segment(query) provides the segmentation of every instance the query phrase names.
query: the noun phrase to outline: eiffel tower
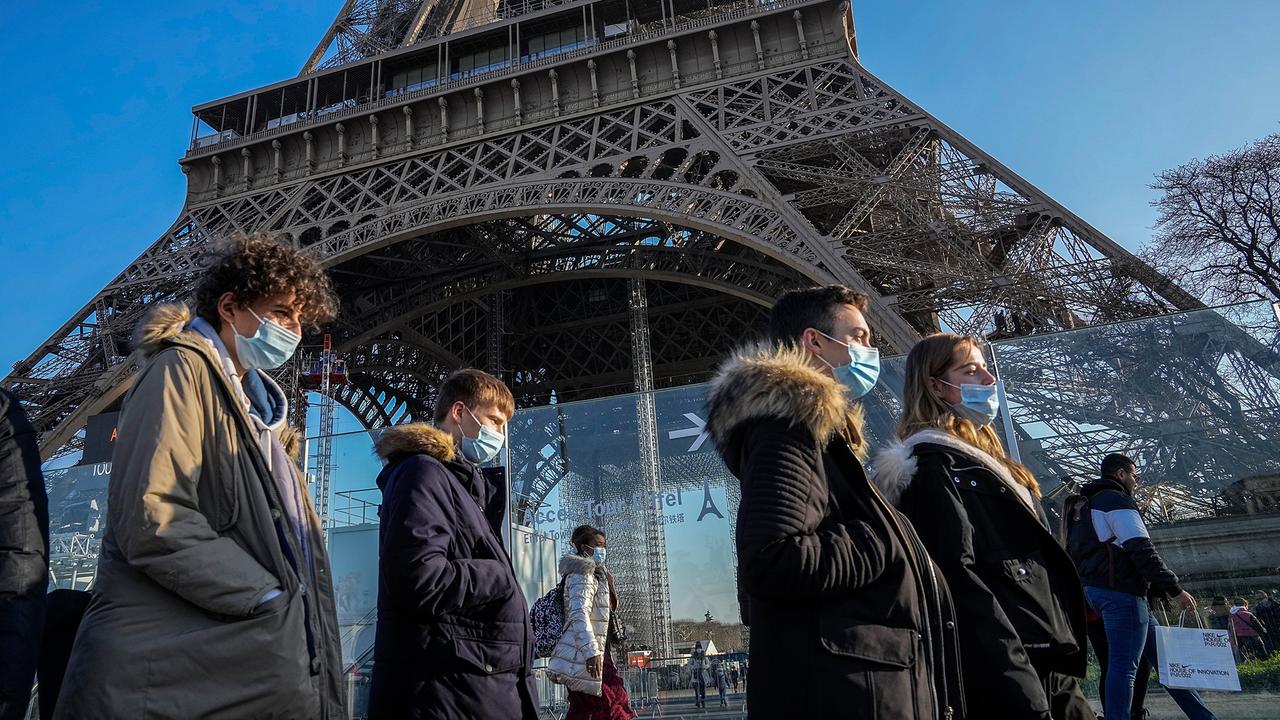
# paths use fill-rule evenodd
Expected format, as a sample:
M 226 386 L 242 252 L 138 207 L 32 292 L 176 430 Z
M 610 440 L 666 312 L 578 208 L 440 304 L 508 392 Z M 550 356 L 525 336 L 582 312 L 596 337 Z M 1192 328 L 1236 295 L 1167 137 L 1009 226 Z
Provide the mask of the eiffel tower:
M 773 298 L 789 288 L 839 282 L 871 296 L 870 319 L 886 352 L 904 351 L 921 335 L 941 328 L 1009 338 L 1200 307 L 1199 301 L 874 75 L 861 64 L 850 3 L 834 0 L 348 0 L 297 76 L 194 107 L 191 144 L 179 161 L 189 183 L 185 204 L 168 230 L 29 355 L 3 382 L 24 398 L 48 457 L 76 452 L 86 418 L 119 401 L 131 381 L 129 332 L 150 303 L 184 299 L 215 241 L 237 232 L 285 233 L 330 268 L 343 304 L 340 318 L 327 328 L 352 377 L 335 395 L 368 429 L 428 417 L 440 378 L 460 365 L 486 368 L 504 377 L 524 407 L 704 381 L 724 352 L 754 333 Z M 657 487 L 652 399 L 636 407 L 642 465 L 631 482 Z M 664 617 L 666 570 L 658 556 L 642 578 L 654 617 Z M 637 541 L 662 548 L 660 524 Z M 669 629 L 651 628 L 653 642 L 669 644 Z

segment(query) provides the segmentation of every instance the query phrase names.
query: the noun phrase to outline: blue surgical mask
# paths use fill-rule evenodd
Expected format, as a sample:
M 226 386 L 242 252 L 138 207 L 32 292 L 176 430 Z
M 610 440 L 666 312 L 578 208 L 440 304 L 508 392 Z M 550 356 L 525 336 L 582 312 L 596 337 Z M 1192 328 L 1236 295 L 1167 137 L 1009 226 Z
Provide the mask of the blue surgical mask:
M 232 325 L 237 355 L 243 367 L 272 370 L 282 366 L 293 355 L 302 339 L 301 335 L 295 333 L 270 320 L 262 318 L 249 307 L 250 313 L 261 322 L 253 336 L 244 337 Z
M 596 564 L 603 565 L 606 560 L 606 549 L 602 547 L 595 547 L 592 557 Z
M 468 407 L 468 413 L 480 428 L 477 437 L 473 438 L 464 435 L 461 443 L 461 447 L 464 457 L 473 463 L 482 464 L 489 462 L 498 456 L 504 444 L 505 439 L 503 435 L 480 422 Z
M 870 392 L 877 382 L 880 372 L 880 357 L 878 348 L 842 342 L 818 330 L 821 335 L 848 349 L 851 361 L 846 365 L 834 366 L 819 355 L 818 359 L 832 369 L 834 379 L 845 388 L 846 395 L 850 401 L 857 401 Z
M 952 409 L 958 416 L 981 426 L 989 425 L 998 414 L 1000 402 L 996 385 L 969 384 L 955 385 L 939 378 L 942 383 L 959 389 L 961 393 L 961 402 L 952 405 Z

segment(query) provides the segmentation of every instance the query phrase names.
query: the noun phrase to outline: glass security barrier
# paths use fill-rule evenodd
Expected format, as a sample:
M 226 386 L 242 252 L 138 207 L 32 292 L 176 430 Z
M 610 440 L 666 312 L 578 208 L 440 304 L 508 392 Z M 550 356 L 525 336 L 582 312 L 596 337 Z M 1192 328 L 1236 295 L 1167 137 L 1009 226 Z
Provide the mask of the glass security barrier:
M 1157 548 L 1201 606 L 1199 617 L 1168 617 L 1167 622 L 1229 629 L 1245 692 L 1206 695 L 1218 718 L 1264 718 L 1280 690 L 1280 615 L 1264 597 L 1280 586 L 1280 353 L 1280 321 L 1272 304 L 1258 302 L 996 342 L 988 350 L 1007 391 L 998 426 L 1041 482 L 1047 512 L 1056 524 L 1063 500 L 1097 475 L 1099 460 L 1112 451 L 1135 458 L 1143 478 L 1137 497 Z M 738 693 L 729 692 L 730 717 L 743 716 L 750 630 L 741 624 L 736 593 L 734 527 L 740 496 L 736 480 L 726 471 L 705 431 L 707 385 L 690 386 L 519 410 L 509 426 L 509 449 L 501 460 L 510 484 L 508 542 L 518 577 L 530 604 L 558 582 L 558 563 L 573 528 L 587 522 L 607 532 L 611 570 L 615 573 L 624 641 L 614 657 L 635 705 L 646 716 L 693 708 L 686 658 L 698 640 L 716 662 L 739 675 Z M 378 460 L 373 453 L 374 430 L 331 435 L 333 500 L 329 512 L 331 557 L 353 718 L 365 713 L 377 593 Z M 104 521 L 109 463 L 46 471 L 51 500 L 54 582 L 60 587 L 88 587 Z M 863 404 L 872 451 L 891 438 L 900 408 L 903 356 L 884 359 L 881 383 Z M 1237 638 L 1230 610 L 1247 602 L 1267 629 L 1257 640 Z M 538 671 L 538 688 L 548 718 L 564 715 L 565 692 Z M 1147 706 L 1155 717 L 1181 717 L 1152 677 Z M 1093 662 L 1084 686 L 1096 704 L 1098 669 Z M 308 439 L 309 472 L 315 469 L 317 442 Z

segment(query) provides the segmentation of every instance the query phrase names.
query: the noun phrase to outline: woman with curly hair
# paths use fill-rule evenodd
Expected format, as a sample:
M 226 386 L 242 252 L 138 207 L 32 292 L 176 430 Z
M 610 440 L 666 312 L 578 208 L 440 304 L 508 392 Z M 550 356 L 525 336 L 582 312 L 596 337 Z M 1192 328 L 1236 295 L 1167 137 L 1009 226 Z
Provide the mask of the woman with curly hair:
M 96 586 L 75 642 L 55 712 L 61 718 L 228 717 L 345 718 L 340 646 L 324 535 L 291 452 L 287 397 L 267 372 L 287 363 L 302 338 L 302 328 L 333 318 L 337 306 L 324 271 L 298 248 L 265 235 L 237 239 L 200 276 L 194 315 L 185 305 L 157 306 L 140 324 L 133 341 L 140 368 L 123 405 L 114 452 L 107 515 Z

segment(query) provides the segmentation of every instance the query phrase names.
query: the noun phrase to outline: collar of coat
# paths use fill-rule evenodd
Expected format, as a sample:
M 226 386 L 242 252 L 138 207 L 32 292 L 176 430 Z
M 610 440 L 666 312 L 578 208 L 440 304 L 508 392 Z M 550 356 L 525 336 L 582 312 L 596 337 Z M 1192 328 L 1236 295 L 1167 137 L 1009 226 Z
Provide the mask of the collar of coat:
M 574 574 L 583 575 L 591 575 L 596 571 L 597 565 L 592 557 L 586 557 L 572 553 L 568 553 L 562 557 L 559 564 L 559 570 L 561 575 L 570 575 Z
M 224 370 L 214 374 L 221 378 L 235 397 L 244 398 L 244 390 L 230 377 L 216 344 L 191 328 L 194 315 L 186 304 L 162 304 L 154 307 L 138 322 L 132 338 L 132 346 L 144 362 L 168 347 L 181 347 L 197 352 L 209 362 L 212 367 Z M 278 437 L 288 456 L 297 460 L 301 447 L 301 439 L 298 433 L 282 419 L 287 416 L 287 410 L 281 413 L 282 420 L 270 428 Z M 258 373 L 264 383 L 269 385 L 268 392 L 274 392 L 280 401 L 284 401 L 285 395 L 276 383 L 265 373 Z M 252 428 L 258 423 L 243 406 L 243 416 Z
M 794 426 L 806 426 L 813 436 L 823 443 L 849 422 L 861 427 L 861 407 L 849 403 L 843 387 L 832 378 L 808 365 L 808 353 L 799 347 L 761 343 L 739 348 L 722 364 L 711 384 L 708 399 L 708 432 L 718 446 L 724 447 L 735 428 L 749 421 L 770 417 L 782 418 Z
M 413 423 L 385 428 L 374 441 L 375 452 L 382 460 L 390 460 L 393 455 L 426 454 L 442 462 L 450 462 L 457 458 L 453 438 L 450 434 L 428 423 Z
M 891 504 L 897 505 L 902 493 L 912 484 L 918 465 L 914 450 L 917 445 L 926 444 L 942 446 L 978 463 L 1016 491 L 1019 486 L 1006 467 L 999 460 L 987 453 L 940 429 L 924 429 L 902 440 L 896 439 L 876 455 L 874 464 L 875 470 L 873 480 Z

